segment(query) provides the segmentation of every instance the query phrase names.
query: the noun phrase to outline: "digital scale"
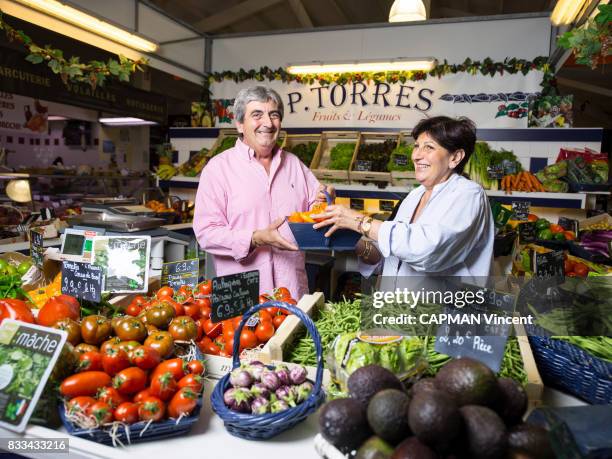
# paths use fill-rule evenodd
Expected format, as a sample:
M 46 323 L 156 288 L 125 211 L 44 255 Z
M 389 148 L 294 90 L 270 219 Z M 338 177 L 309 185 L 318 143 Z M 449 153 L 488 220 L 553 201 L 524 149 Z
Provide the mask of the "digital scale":
M 90 230 L 82 230 L 67 228 L 62 236 L 62 243 L 60 251 L 60 260 L 65 261 L 70 261 L 91 263 L 92 259 L 92 254 L 93 238 L 96 236 L 103 235 L 105 231 L 103 230 L 96 231 Z

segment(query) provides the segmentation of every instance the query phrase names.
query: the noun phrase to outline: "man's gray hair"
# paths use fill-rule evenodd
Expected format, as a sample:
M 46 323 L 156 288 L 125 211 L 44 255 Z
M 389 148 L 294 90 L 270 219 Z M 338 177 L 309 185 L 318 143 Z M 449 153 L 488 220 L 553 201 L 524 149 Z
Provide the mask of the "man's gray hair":
M 233 112 L 236 121 L 243 123 L 246 112 L 246 107 L 248 103 L 253 101 L 262 102 L 274 101 L 276 104 L 282 120 L 284 113 L 284 106 L 280 95 L 275 91 L 265 86 L 252 86 L 239 91 L 235 99 L 233 106 Z

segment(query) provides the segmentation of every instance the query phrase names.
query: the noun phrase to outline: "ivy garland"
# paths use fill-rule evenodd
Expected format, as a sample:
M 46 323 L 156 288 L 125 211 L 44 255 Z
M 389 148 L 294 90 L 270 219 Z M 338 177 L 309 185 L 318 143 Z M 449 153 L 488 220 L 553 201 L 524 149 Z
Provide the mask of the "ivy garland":
M 300 75 L 289 74 L 284 68 L 272 69 L 266 66 L 259 69 L 232 71 L 215 72 L 207 74 L 203 84 L 203 97 L 206 102 L 210 100 L 210 86 L 215 82 L 221 82 L 225 80 L 232 80 L 237 83 L 243 82 L 247 80 L 255 80 L 261 82 L 265 80 L 272 81 L 279 80 L 286 83 L 295 82 L 310 85 L 317 82 L 322 85 L 335 84 L 345 84 L 350 82 L 401 83 L 408 81 L 421 81 L 431 77 L 436 77 L 440 78 L 445 75 L 466 72 L 473 75 L 479 74 L 494 76 L 499 73 L 501 75 L 508 73 L 512 74 L 521 73 L 525 75 L 534 69 L 544 72 L 544 78 L 542 84 L 545 93 L 549 92 L 549 86 L 555 82 L 546 56 L 539 56 L 532 61 L 514 58 L 507 58 L 502 62 L 494 62 L 491 58 L 487 58 L 482 61 L 474 61 L 468 58 L 462 64 L 449 64 L 446 59 L 441 63 L 436 60 L 434 66 L 429 72 L 421 71 L 367 72 L 357 73 L 312 74 Z
M 148 59 L 141 59 L 134 61 L 119 54 L 119 61 L 109 58 L 107 62 L 92 60 L 87 63 L 81 63 L 78 56 L 73 56 L 68 59 L 64 57 L 62 50 L 53 48 L 49 45 L 42 47 L 34 43 L 31 38 L 21 30 L 17 30 L 4 21 L 3 14 L 0 9 L 0 30 L 4 30 L 7 38 L 10 42 L 16 41 L 23 44 L 29 52 L 26 60 L 34 64 L 39 64 L 45 61 L 54 74 L 59 74 L 65 85 L 70 81 L 89 84 L 94 90 L 98 86 L 103 86 L 106 80 L 115 77 L 122 81 L 129 81 L 130 75 L 138 70 L 143 71 L 141 66 L 148 63 Z

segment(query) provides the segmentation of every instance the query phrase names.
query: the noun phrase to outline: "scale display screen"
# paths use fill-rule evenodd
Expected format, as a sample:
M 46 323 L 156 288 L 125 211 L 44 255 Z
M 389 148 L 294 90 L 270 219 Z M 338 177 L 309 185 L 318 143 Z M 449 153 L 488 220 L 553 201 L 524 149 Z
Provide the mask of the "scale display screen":
M 79 256 L 83 254 L 85 241 L 85 236 L 77 234 L 66 234 L 64 243 L 62 249 L 62 254 L 67 255 L 75 255 Z

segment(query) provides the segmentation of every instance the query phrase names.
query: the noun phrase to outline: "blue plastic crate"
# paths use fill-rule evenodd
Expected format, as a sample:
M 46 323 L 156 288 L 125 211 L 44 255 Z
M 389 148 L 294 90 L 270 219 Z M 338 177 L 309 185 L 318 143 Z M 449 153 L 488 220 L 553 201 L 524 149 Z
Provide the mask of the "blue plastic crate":
M 301 250 L 325 250 L 350 251 L 354 249 L 362 234 L 346 229 L 341 229 L 334 232 L 331 237 L 327 238 L 324 235 L 330 227 L 326 227 L 315 230 L 312 223 L 289 223 L 290 228 L 298 245 Z

